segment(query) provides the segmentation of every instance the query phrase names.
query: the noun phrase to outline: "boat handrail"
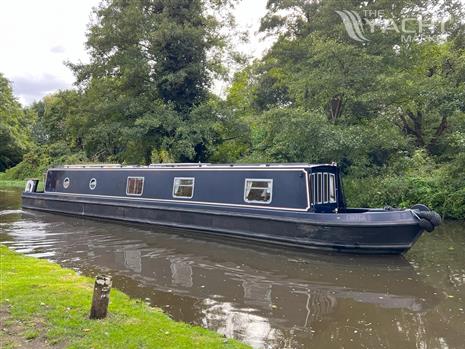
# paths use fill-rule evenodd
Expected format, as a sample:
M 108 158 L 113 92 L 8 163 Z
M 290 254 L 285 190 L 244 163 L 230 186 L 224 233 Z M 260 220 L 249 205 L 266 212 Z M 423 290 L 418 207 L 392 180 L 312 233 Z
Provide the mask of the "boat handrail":
M 120 164 L 107 164 L 103 163 L 101 164 L 76 164 L 68 165 L 58 166 L 58 168 L 62 167 L 63 168 L 120 168 L 124 166 Z
M 229 167 L 289 167 L 299 167 L 297 168 L 305 167 L 328 166 L 337 166 L 336 163 L 326 164 L 321 164 L 299 163 L 226 163 L 222 164 L 202 163 L 162 163 L 158 164 L 152 164 L 148 167 L 222 167 L 220 168 Z

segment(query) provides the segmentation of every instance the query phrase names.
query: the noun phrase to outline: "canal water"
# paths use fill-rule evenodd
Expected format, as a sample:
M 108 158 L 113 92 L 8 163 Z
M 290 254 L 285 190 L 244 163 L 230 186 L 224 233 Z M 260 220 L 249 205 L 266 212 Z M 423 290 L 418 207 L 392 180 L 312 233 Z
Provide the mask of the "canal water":
M 405 257 L 365 257 L 311 253 L 217 238 L 207 238 L 198 233 L 175 232 L 169 229 L 105 222 L 31 211 L 20 211 L 20 190 L 0 189 L 0 242 L 21 253 L 50 260 L 89 276 L 104 272 L 113 275 L 115 287 L 162 309 L 174 319 L 202 326 L 245 342 L 257 348 L 465 348 L 465 222 L 448 222 L 432 234 L 425 234 Z

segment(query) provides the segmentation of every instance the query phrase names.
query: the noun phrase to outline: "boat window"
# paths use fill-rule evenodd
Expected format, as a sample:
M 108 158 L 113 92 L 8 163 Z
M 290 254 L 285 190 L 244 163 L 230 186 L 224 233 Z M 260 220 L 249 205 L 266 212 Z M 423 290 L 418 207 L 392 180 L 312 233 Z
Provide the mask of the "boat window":
M 329 202 L 332 203 L 336 203 L 336 187 L 335 176 L 334 174 L 330 174 L 329 189 Z
M 250 203 L 271 203 L 272 197 L 272 183 L 273 183 L 271 179 L 245 179 L 244 201 Z
M 141 196 L 143 191 L 144 181 L 144 177 L 128 177 L 127 180 L 126 195 L 130 195 Z
M 316 194 L 317 190 L 316 179 L 316 175 L 314 172 L 311 176 L 312 180 L 311 181 L 312 186 L 311 187 L 312 197 L 312 201 L 311 201 L 313 205 L 316 203 Z
M 93 190 L 95 189 L 97 184 L 97 180 L 94 178 L 92 178 L 89 182 L 89 187 L 92 191 Z
M 310 194 L 310 201 L 312 205 L 319 204 L 337 203 L 336 192 L 336 178 L 335 174 L 327 172 L 316 172 L 318 173 L 313 173 L 309 176 Z
M 323 176 L 323 201 L 324 203 L 328 203 L 329 201 L 329 180 L 328 173 L 324 173 Z
M 70 180 L 67 176 L 63 181 L 63 188 L 66 189 L 70 186 Z
M 317 203 L 321 204 L 322 202 L 322 173 L 317 173 Z
M 178 198 L 192 198 L 193 196 L 195 179 L 193 178 L 182 178 L 176 177 L 174 178 L 173 189 L 173 197 Z

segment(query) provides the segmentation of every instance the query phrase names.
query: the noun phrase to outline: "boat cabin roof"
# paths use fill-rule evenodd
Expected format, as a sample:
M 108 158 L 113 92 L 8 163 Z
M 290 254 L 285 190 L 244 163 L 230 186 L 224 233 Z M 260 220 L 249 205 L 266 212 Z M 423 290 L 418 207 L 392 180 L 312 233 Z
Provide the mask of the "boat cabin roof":
M 239 168 L 245 168 L 243 169 L 254 168 L 273 169 L 280 168 L 284 169 L 289 168 L 309 168 L 327 166 L 337 166 L 337 164 L 333 162 L 333 163 L 322 164 L 300 163 L 254 163 L 222 164 L 200 163 L 170 163 L 152 164 L 147 166 L 141 165 L 104 164 L 79 164 L 58 166 L 52 169 L 127 169 L 141 169 L 172 168 L 183 168 L 187 169 L 192 168 L 212 168 L 216 169 Z

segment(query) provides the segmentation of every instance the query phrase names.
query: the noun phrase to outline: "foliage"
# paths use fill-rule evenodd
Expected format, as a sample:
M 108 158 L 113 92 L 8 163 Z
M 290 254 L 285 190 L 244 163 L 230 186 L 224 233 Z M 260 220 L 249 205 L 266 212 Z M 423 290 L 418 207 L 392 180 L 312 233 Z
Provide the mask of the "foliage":
M 3 175 L 3 179 L 10 180 L 20 180 L 28 178 L 35 178 L 42 179 L 44 174 L 48 168 L 56 165 L 82 163 L 89 162 L 83 152 L 72 152 L 64 142 L 58 142 L 49 145 L 39 146 L 33 146 L 31 150 L 24 155 L 22 162 L 16 166 L 5 171 Z
M 403 138 L 399 131 L 383 119 L 377 120 L 376 126 L 369 129 L 363 125 L 345 126 L 333 125 L 323 114 L 316 112 L 307 112 L 301 109 L 277 108 L 268 111 L 259 117 L 253 127 L 253 138 L 252 142 L 254 157 L 260 161 L 297 162 L 301 161 L 310 163 L 335 161 L 344 162 L 361 166 L 367 156 L 373 156 L 371 164 L 382 163 L 389 155 L 402 149 Z M 377 160 L 376 157 L 383 157 Z
M 463 171 L 457 171 L 464 163 L 462 158 L 460 162 L 440 166 L 423 151 L 417 151 L 413 156 L 397 159 L 395 163 L 388 167 L 388 171 L 380 175 L 360 177 L 350 176 L 344 180 L 345 192 L 352 206 L 367 207 L 381 207 L 385 206 L 408 207 L 420 202 L 432 207 L 445 217 L 460 219 L 465 219 L 465 189 L 463 185 L 465 178 Z
M 22 156 L 30 145 L 29 134 L 31 130 L 30 125 L 33 120 L 34 115 L 24 112 L 20 104 L 13 95 L 12 89 L 9 81 L 0 73 L 0 172 L 4 171 L 5 169 L 15 165 L 21 161 Z
M 113 289 L 110 296 L 109 315 L 106 319 L 98 321 L 87 319 L 92 297 L 93 280 L 79 275 L 50 262 L 20 255 L 0 245 L 0 272 L 2 279 L 0 286 L 2 313 L 2 327 L 7 328 L 13 323 L 16 328 L 20 327 L 25 337 L 36 337 L 36 344 L 65 346 L 71 348 L 108 348 L 108 343 L 115 348 L 247 348 L 247 346 L 236 341 L 223 338 L 219 334 L 197 327 L 175 322 L 160 310 L 152 308 L 140 301 L 131 299 L 120 291 Z M 7 340 L 13 345 L 16 339 L 4 334 L 3 343 Z
M 211 97 L 209 91 L 213 76 L 222 72 L 221 53 L 226 44 L 226 37 L 219 31 L 227 24 L 209 13 L 213 11 L 229 9 L 230 1 L 186 1 L 182 0 L 130 1 L 115 0 L 104 2 L 94 13 L 94 20 L 88 32 L 87 45 L 91 58 L 90 64 L 68 64 L 76 74 L 79 84 L 84 90 L 85 119 L 89 129 L 88 137 L 85 141 L 85 151 L 89 158 L 96 160 L 112 159 L 121 162 L 150 164 L 153 153 L 167 153 L 166 158 L 181 161 L 206 161 L 214 138 L 211 125 L 216 123 L 218 115 L 207 106 Z M 200 120 L 199 111 L 206 111 Z M 154 156 L 159 160 L 164 157 Z

